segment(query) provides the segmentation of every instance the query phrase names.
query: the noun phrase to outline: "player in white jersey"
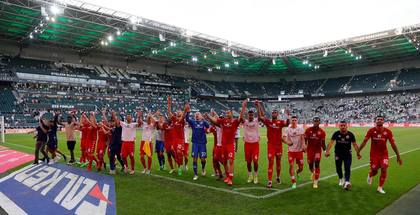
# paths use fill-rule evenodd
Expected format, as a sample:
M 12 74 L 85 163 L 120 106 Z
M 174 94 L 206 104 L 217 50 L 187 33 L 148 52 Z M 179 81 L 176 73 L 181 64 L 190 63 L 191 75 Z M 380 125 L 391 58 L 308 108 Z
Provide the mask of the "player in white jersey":
M 150 174 L 151 170 L 152 158 L 153 150 L 152 143 L 153 133 L 155 129 L 156 123 L 155 124 L 156 120 L 153 117 L 151 113 L 149 113 L 146 119 L 146 123 L 141 122 L 142 126 L 141 126 L 143 131 L 142 134 L 142 140 L 140 146 L 140 158 L 144 169 L 142 173 Z M 146 165 L 145 156 L 147 156 L 147 168 Z
M 243 120 L 244 136 L 244 140 L 245 144 L 244 148 L 245 154 L 245 160 L 247 164 L 248 178 L 247 182 L 249 183 L 253 182 L 254 184 L 258 184 L 258 170 L 259 148 L 259 141 L 260 139 L 258 118 L 254 117 L 254 110 L 250 109 L 248 112 L 248 118 Z M 252 174 L 252 163 L 254 167 Z
M 124 167 L 124 171 L 128 173 L 128 168 L 127 157 L 130 157 L 131 165 L 131 169 L 129 173 L 134 175 L 134 167 L 135 163 L 134 156 L 134 151 L 136 135 L 136 129 L 142 125 L 141 119 L 142 115 L 142 111 L 137 111 L 137 118 L 138 116 L 137 122 L 133 122 L 131 114 L 126 115 L 126 121 L 121 121 L 120 124 L 122 128 L 122 133 L 121 137 L 122 143 L 121 155 L 125 165 Z M 113 117 L 114 121 L 116 121 L 116 117 L 115 113 L 113 113 Z
M 298 120 L 296 116 L 291 116 L 291 124 L 286 130 L 283 136 L 283 141 L 289 145 L 288 150 L 289 172 L 291 177 L 292 185 L 292 189 L 296 189 L 296 178 L 300 181 L 300 174 L 302 171 L 304 162 L 303 158 L 303 154 L 305 150 L 305 146 L 304 141 L 305 143 L 304 134 L 305 132 L 302 126 L 298 126 Z M 296 176 L 295 178 L 294 164 L 296 162 L 298 168 L 296 172 Z

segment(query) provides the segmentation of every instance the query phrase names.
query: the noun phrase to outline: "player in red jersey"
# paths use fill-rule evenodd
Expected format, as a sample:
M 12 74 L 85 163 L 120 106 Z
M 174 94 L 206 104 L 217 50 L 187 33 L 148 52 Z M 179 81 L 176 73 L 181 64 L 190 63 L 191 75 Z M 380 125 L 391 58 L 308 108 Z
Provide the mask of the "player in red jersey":
M 320 174 L 320 164 L 322 151 L 326 149 L 325 140 L 326 134 L 324 130 L 319 127 L 320 121 L 320 117 L 313 117 L 313 126 L 306 129 L 305 134 L 305 147 L 307 150 L 307 161 L 309 165 L 309 168 L 312 174 L 313 186 L 314 190 L 318 188 L 318 181 Z
M 272 187 L 272 177 L 273 173 L 274 159 L 276 160 L 276 171 L 277 175 L 276 180 L 279 185 L 281 182 L 280 176 L 281 168 L 281 159 L 283 150 L 282 145 L 283 140 L 282 139 L 282 128 L 288 126 L 290 121 L 289 118 L 289 112 L 287 109 L 285 112 L 287 119 L 283 120 L 278 119 L 279 114 L 277 110 L 273 110 L 271 114 L 271 119 L 265 117 L 265 112 L 262 105 L 260 101 L 255 101 L 255 104 L 258 108 L 259 118 L 267 128 L 267 138 L 268 142 L 267 144 L 269 165 L 268 166 L 268 182 L 267 187 L 270 188 Z
M 96 118 L 94 112 L 91 112 L 87 121 L 88 122 L 90 126 L 89 129 L 90 135 L 90 139 L 88 140 L 87 153 L 89 163 L 87 169 L 89 171 L 91 171 L 93 162 L 94 160 L 97 166 L 98 163 L 98 161 L 94 155 L 95 151 L 98 134 L 98 126 L 96 120 Z
M 387 169 L 389 165 L 389 161 L 387 145 L 386 144 L 388 140 L 392 148 L 396 155 L 398 164 L 402 166 L 402 160 L 401 160 L 399 151 L 396 145 L 394 140 L 392 131 L 387 128 L 383 127 L 384 120 L 384 116 L 376 116 L 376 126 L 368 130 L 368 131 L 362 143 L 359 147 L 359 152 L 358 156 L 360 157 L 360 152 L 365 146 L 369 139 L 371 140 L 370 159 L 370 169 L 367 180 L 368 184 L 371 185 L 372 183 L 372 177 L 376 176 L 379 168 L 381 171 L 379 185 L 376 191 L 382 194 L 386 193 L 383 189 L 384 184 L 387 176 Z
M 164 147 L 167 155 L 167 159 L 170 167 L 170 169 L 169 173 L 171 174 L 175 171 L 173 163 L 173 158 L 175 161 L 175 152 L 173 146 L 173 141 L 172 134 L 174 130 L 173 131 L 173 127 L 170 121 L 165 119 L 164 116 L 161 116 L 158 125 L 158 129 L 160 129 L 164 131 Z
M 175 158 L 178 168 L 178 175 L 182 175 L 182 171 L 184 154 L 185 134 L 184 135 L 185 119 L 185 109 L 184 111 L 178 110 L 175 116 L 174 113 L 173 115 L 171 108 L 171 98 L 169 95 L 168 100 L 168 115 L 170 119 L 173 129 L 172 135 L 173 141 L 173 147 L 175 151 Z
M 96 151 L 97 159 L 98 159 L 97 168 L 98 171 L 101 171 L 102 167 L 103 166 L 106 170 L 106 164 L 104 161 L 104 156 L 107 149 L 108 143 L 110 140 L 109 136 L 111 128 L 107 126 L 109 126 L 106 116 L 106 110 L 102 110 L 102 119 L 100 123 L 98 125 L 98 138 Z
M 80 147 L 81 151 L 81 156 L 79 161 L 80 163 L 80 167 L 84 167 L 88 164 L 86 162 L 88 159 L 88 155 L 87 151 L 89 143 L 90 135 L 89 128 L 90 126 L 88 122 L 87 123 L 87 118 L 86 113 L 83 112 L 81 118 L 80 126 L 79 130 L 81 131 L 81 143 Z
M 242 106 L 239 118 L 233 118 L 233 110 L 226 110 L 226 118 L 222 119 L 223 118 L 218 118 L 211 116 L 207 113 L 205 113 L 205 117 L 212 123 L 220 126 L 222 130 L 222 149 L 223 153 L 222 155 L 224 160 L 226 160 L 226 164 L 225 168 L 228 174 L 225 179 L 224 182 L 231 186 L 233 185 L 234 167 L 235 143 L 235 135 L 239 125 L 243 118 L 243 115 L 246 107 L 246 101 L 242 102 Z

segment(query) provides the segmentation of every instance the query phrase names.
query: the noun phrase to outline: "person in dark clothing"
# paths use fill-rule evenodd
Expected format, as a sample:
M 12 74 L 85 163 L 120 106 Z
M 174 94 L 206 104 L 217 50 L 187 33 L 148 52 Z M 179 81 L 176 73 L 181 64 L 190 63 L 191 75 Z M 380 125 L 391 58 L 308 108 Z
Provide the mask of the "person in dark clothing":
M 38 164 L 39 162 L 39 151 L 40 153 L 40 150 L 44 157 L 42 160 L 45 161 L 49 162 L 49 158 L 47 152 L 46 154 L 45 148 L 48 138 L 47 133 L 49 128 L 48 127 L 42 120 L 40 116 L 40 119 L 39 126 L 33 131 L 29 133 L 35 133 L 37 134 L 33 137 L 36 139 L 35 156 L 34 163 L 32 164 Z
M 351 187 L 350 181 L 350 177 L 352 158 L 351 146 L 353 146 L 358 154 L 359 150 L 354 134 L 347 129 L 347 125 L 346 121 L 341 121 L 339 124 L 340 130 L 335 132 L 332 136 L 330 143 L 328 145 L 325 155 L 327 158 L 330 154 L 330 150 L 335 141 L 336 142 L 335 147 L 335 157 L 336 171 L 339 178 L 339 186 L 341 186 L 348 191 Z M 343 175 L 342 168 L 344 162 L 344 171 L 345 169 L 344 175 L 345 179 L 343 179 Z
M 58 141 L 57 137 L 58 123 L 59 113 L 57 110 L 54 114 L 54 118 L 49 120 L 49 129 L 47 133 L 48 137 L 47 146 L 48 151 L 51 153 L 52 159 L 53 160 L 50 160 L 49 164 L 52 164 L 58 160 L 56 155 L 57 153 L 62 155 L 65 161 L 67 161 L 66 157 L 63 153 L 58 150 Z
M 109 145 L 110 153 L 109 161 L 110 163 L 110 174 L 115 174 L 115 156 L 117 159 L 123 168 L 124 166 L 124 162 L 121 157 L 121 150 L 122 140 L 121 142 L 122 129 L 119 118 L 117 117 L 115 112 L 113 110 L 112 115 L 112 119 L 113 127 L 111 130 L 112 136 L 111 141 Z

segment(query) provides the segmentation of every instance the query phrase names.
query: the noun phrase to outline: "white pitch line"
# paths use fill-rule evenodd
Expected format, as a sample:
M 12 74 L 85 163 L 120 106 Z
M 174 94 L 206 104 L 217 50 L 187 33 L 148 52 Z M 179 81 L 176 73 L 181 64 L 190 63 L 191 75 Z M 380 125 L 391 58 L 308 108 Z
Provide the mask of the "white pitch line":
M 287 188 L 285 189 L 279 190 L 273 193 L 268 194 L 263 196 L 258 196 L 262 199 L 264 199 L 272 197 L 279 194 L 287 192 L 293 190 L 292 188 Z M 364 167 L 369 166 L 369 163 L 368 163 L 358 166 L 351 169 L 352 171 L 360 169 Z M 319 181 L 325 180 L 336 176 L 336 174 L 330 174 L 332 175 L 325 176 L 319 179 Z M 420 150 L 420 147 L 417 147 L 417 148 L 400 153 L 400 155 L 402 155 L 415 151 Z M 297 186 L 298 187 L 302 187 L 309 184 L 312 184 L 312 181 L 308 181 Z M 396 157 L 396 155 L 392 155 L 394 156 L 390 156 L 389 159 Z
M 196 186 L 214 190 L 239 195 L 251 198 L 255 198 L 257 199 L 261 197 L 259 196 L 240 192 L 236 192 L 238 191 L 228 189 L 215 187 L 202 184 L 195 183 L 183 180 L 170 177 L 163 176 L 161 175 L 152 174 L 150 175 L 159 178 L 161 178 L 172 181 Z
M 258 187 L 243 187 L 241 188 L 234 188 L 233 190 L 237 191 L 250 190 L 261 190 L 274 191 L 278 191 L 279 189 L 274 188 Z

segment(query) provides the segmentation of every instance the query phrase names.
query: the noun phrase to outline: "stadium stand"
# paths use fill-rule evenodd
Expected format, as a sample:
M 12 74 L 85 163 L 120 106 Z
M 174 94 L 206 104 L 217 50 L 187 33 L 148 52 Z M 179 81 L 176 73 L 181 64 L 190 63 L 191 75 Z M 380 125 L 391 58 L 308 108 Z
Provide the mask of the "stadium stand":
M 222 82 L 199 80 L 140 71 L 95 65 L 70 64 L 14 57 L 2 57 L 1 64 L 2 76 L 15 78 L 11 85 L 7 82 L 1 85 L 0 112 L 5 115 L 8 127 L 32 127 L 36 125 L 39 112 L 53 108 L 76 109 L 82 111 L 98 110 L 105 108 L 125 114 L 139 108 L 145 111 L 166 111 L 166 97 L 171 96 L 174 100 L 174 108 L 182 108 L 185 102 L 190 102 L 193 111 L 209 112 L 212 108 L 221 113 L 228 108 L 234 110 L 238 113 L 241 99 L 246 98 L 265 99 L 270 98 L 275 99 L 279 96 L 302 95 L 298 98 L 289 98 L 281 103 L 273 102 L 266 104 L 266 110 L 290 108 L 307 123 L 315 115 L 319 115 L 327 122 L 333 123 L 344 118 L 352 122 L 366 122 L 372 119 L 378 113 L 384 114 L 393 122 L 419 121 L 419 93 L 413 92 L 387 92 L 392 88 L 420 89 L 420 69 L 407 69 L 399 72 L 395 71 L 344 77 L 320 79 L 309 81 L 286 81 L 254 83 L 240 82 Z M 315 93 L 332 93 L 333 97 L 314 97 L 306 96 Z M 380 92 L 380 95 L 366 96 L 365 92 Z M 360 94 L 341 96 L 359 90 Z M 216 93 L 228 96 L 224 98 L 215 97 Z M 395 86 L 390 84 L 396 77 Z M 64 82 L 55 81 L 59 78 Z

